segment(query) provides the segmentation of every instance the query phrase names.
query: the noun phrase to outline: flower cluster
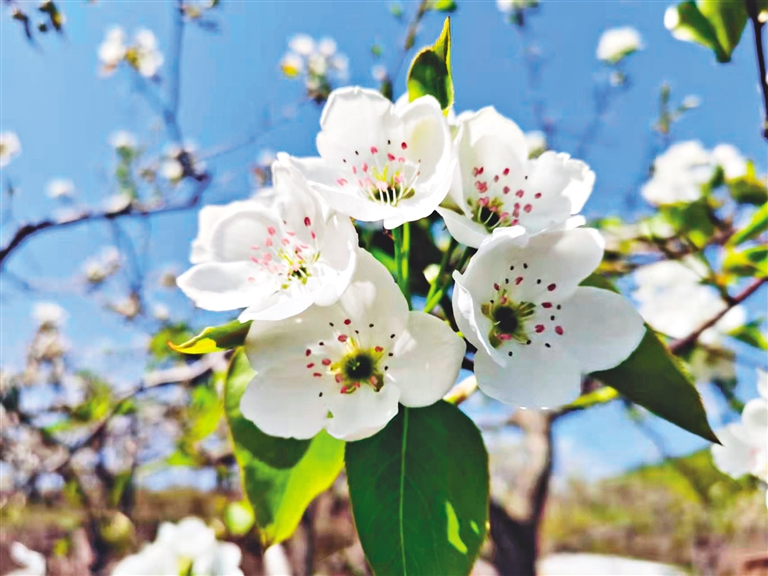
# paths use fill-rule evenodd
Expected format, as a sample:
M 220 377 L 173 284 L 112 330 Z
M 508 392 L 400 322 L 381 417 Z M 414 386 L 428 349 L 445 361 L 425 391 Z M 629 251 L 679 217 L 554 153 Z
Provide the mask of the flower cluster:
M 281 59 L 280 67 L 284 75 L 289 78 L 302 78 L 309 97 L 319 102 L 325 101 L 332 90 L 333 83 L 346 81 L 349 73 L 349 63 L 346 55 L 338 52 L 336 42 L 331 38 L 322 38 L 317 41 L 305 34 L 298 34 L 289 41 L 289 49 Z
M 167 522 L 161 523 L 154 543 L 145 545 L 139 553 L 125 557 L 112 571 L 112 576 L 133 576 L 137 574 L 188 574 L 192 576 L 242 576 L 243 572 L 239 567 L 243 553 L 236 544 L 217 541 L 215 531 L 198 518 L 188 517 L 175 524 Z
M 9 164 L 11 160 L 12 160 L 21 153 L 21 143 L 16 133 L 7 131 L 0 133 L 0 168 L 2 168 Z
M 585 163 L 549 150 L 532 159 L 527 138 L 517 125 L 490 108 L 456 117 L 454 135 L 437 101 L 430 96 L 393 104 L 377 92 L 354 87 L 335 90 L 328 99 L 317 138 L 318 157 L 296 158 L 280 152 L 272 167 L 274 191 L 264 197 L 203 208 L 191 255 L 193 267 L 178 278 L 178 286 L 202 308 L 219 311 L 241 309 L 240 321 L 252 320 L 244 350 L 256 374 L 241 399 L 241 412 L 268 435 L 309 439 L 323 429 L 339 439 L 354 440 L 374 435 L 398 413 L 398 405 L 421 408 L 440 400 L 456 381 L 467 344 L 444 322 L 426 311 L 414 311 L 385 266 L 360 247 L 351 218 L 394 229 L 439 211 L 455 240 L 476 251 L 463 274 L 456 270 L 453 306 L 459 329 L 477 349 L 474 359 L 479 388 L 491 396 L 520 406 L 547 407 L 567 403 L 579 395 L 581 374 L 616 366 L 634 350 L 645 332 L 642 319 L 627 301 L 612 292 L 578 286 L 602 262 L 603 240 L 597 231 L 580 227 L 584 219 L 576 216 L 592 191 L 595 176 Z
M 602 61 L 612 65 L 616 65 L 629 55 L 643 48 L 642 38 L 637 30 L 630 26 L 607 29 L 600 37 L 596 53 L 597 58 Z
M 133 43 L 127 45 L 125 31 L 119 27 L 112 27 L 107 33 L 98 51 L 98 57 L 101 64 L 101 73 L 106 76 L 113 74 L 123 60 L 141 75 L 147 78 L 155 77 L 164 60 L 163 56 L 158 47 L 156 36 L 148 29 L 139 29 L 135 34 Z

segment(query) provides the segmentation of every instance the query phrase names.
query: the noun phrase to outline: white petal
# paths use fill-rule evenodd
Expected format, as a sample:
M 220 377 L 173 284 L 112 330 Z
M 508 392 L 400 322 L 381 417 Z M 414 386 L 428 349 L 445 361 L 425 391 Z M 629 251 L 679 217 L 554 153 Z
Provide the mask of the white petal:
M 750 464 L 750 454 L 752 447 L 740 438 L 741 424 L 732 424 L 722 429 L 717 431 L 717 435 L 722 445 L 713 445 L 711 448 L 713 459 L 715 466 L 724 473 L 737 478 L 749 473 L 751 469 Z
M 244 417 L 250 420 L 262 431 L 271 436 L 302 439 L 312 438 L 324 427 L 328 409 L 321 393 L 331 393 L 323 378 L 313 378 L 311 373 L 301 367 L 296 367 L 294 358 L 285 358 L 286 363 L 273 365 L 273 367 L 259 373 L 248 386 L 241 399 L 240 408 Z
M 407 331 L 397 338 L 393 351 L 395 356 L 388 360 L 389 374 L 393 379 L 393 383 L 400 389 L 400 400 L 403 405 L 410 407 L 419 407 L 431 405 L 441 399 L 450 389 L 456 381 L 466 349 L 464 341 L 443 321 L 431 315 L 420 312 L 410 312 Z
M 526 408 L 552 408 L 567 404 L 576 399 L 580 393 L 581 373 L 578 361 L 564 349 L 556 345 L 546 349 L 542 344 L 535 343 L 528 346 L 506 345 L 514 350 L 512 357 L 508 359 L 507 366 L 502 367 L 480 348 L 475 355 L 475 373 L 480 390 L 503 403 Z
M 447 228 L 453 238 L 460 243 L 473 248 L 478 248 L 485 238 L 491 236 L 482 225 L 472 220 L 466 216 L 445 208 L 438 208 L 437 211 L 443 218 Z
M 768 399 L 768 371 L 757 368 L 756 372 L 757 382 L 757 388 L 759 393 L 762 398 Z
M 247 262 L 210 262 L 196 265 L 177 278 L 178 287 L 201 308 L 214 311 L 222 311 L 243 308 L 273 294 L 277 288 L 273 277 L 263 273 Z
M 763 447 L 764 451 L 768 442 L 768 401 L 762 398 L 756 398 L 747 402 L 742 413 L 742 423 L 745 430 L 750 436 L 751 441 L 754 445 Z
M 416 187 L 418 193 L 419 186 L 424 187 L 427 180 L 431 186 L 438 181 L 442 184 L 440 189 L 434 193 L 440 197 L 435 207 L 447 194 L 453 174 L 452 157 L 452 145 L 448 126 L 439 104 L 436 99 L 430 96 L 425 96 L 417 99 L 396 112 L 402 123 L 402 137 L 408 144 L 407 150 L 400 153 L 414 161 L 421 160 L 419 183 Z
M 257 207 L 244 208 L 230 212 L 222 217 L 214 228 L 211 237 L 211 253 L 212 259 L 220 262 L 247 261 L 254 255 L 253 246 L 263 244 L 266 239 L 270 237 L 268 230 L 282 228 L 276 213 Z
M 230 205 L 209 205 L 203 207 L 198 214 L 198 234 L 192 244 L 192 249 L 190 257 L 190 263 L 195 264 L 211 260 L 212 256 L 210 250 L 210 240 L 214 229 L 222 217 L 226 215 L 230 209 Z
M 566 216 L 580 212 L 591 193 L 595 182 L 595 173 L 582 161 L 573 159 L 567 154 L 548 151 L 530 162 L 532 168 L 527 186 L 530 191 L 542 193 L 541 201 L 531 213 L 543 220 L 562 221 L 561 212 L 567 212 Z M 550 212 L 552 216 L 541 216 Z M 561 202 L 565 207 L 561 208 Z
M 313 294 L 308 291 L 303 291 L 296 289 L 278 290 L 270 295 L 256 299 L 237 317 L 242 323 L 249 320 L 270 321 L 276 321 L 292 317 L 302 312 L 311 306 L 314 300 Z
M 512 157 L 519 166 L 525 166 L 528 156 L 528 147 L 525 135 L 516 123 L 500 114 L 490 105 L 472 114 L 460 115 L 460 131 L 456 138 L 460 143 L 460 148 L 463 153 L 467 147 L 474 146 L 481 137 L 491 136 L 512 153 Z
M 326 428 L 329 434 L 337 438 L 348 441 L 359 440 L 373 435 L 384 427 L 398 413 L 398 400 L 401 392 L 397 387 L 390 384 L 385 384 L 378 393 L 368 386 L 363 386 L 351 394 L 334 393 L 328 396 L 328 407 L 333 416 L 327 420 Z
M 588 287 L 579 287 L 569 299 L 563 301 L 561 311 L 543 310 L 542 314 L 549 317 L 550 313 L 556 320 L 546 325 L 550 333 L 555 324 L 563 329 L 563 335 L 551 335 L 560 345 L 568 350 L 573 357 L 577 359 L 583 373 L 609 369 L 617 365 L 627 358 L 637 347 L 646 332 L 642 318 L 629 302 L 620 295 L 607 290 Z
M 323 276 L 323 287 L 314 294 L 315 303 L 322 306 L 326 306 L 335 303 L 347 288 L 350 282 L 356 267 L 358 256 L 358 236 L 353 224 L 347 217 L 340 215 L 334 215 L 328 221 L 325 230 L 325 241 L 320 248 L 322 257 L 317 266 L 319 274 Z

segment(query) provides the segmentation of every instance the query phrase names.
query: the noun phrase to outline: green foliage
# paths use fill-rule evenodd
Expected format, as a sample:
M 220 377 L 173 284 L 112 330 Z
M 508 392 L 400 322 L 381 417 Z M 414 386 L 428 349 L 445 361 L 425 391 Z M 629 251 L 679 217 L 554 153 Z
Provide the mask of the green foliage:
M 732 52 L 739 42 L 747 21 L 747 14 L 745 2 L 729 0 L 689 0 L 676 5 L 676 20 L 669 16 L 665 17 L 665 24 L 672 30 L 676 37 L 703 45 L 713 51 L 718 62 L 724 63 L 730 61 Z
M 729 336 L 756 348 L 762 350 L 768 350 L 768 339 L 761 329 L 762 320 L 758 319 L 745 324 L 729 332 Z
M 173 347 L 169 348 L 170 342 L 185 342 L 195 335 L 185 323 L 177 323 L 164 326 L 151 338 L 149 345 L 149 351 L 156 360 L 161 361 L 173 356 Z
M 442 32 L 440 36 L 432 47 L 428 47 L 421 50 L 414 59 L 409 70 L 407 82 L 409 100 L 413 101 L 424 95 L 431 95 L 437 99 L 444 111 L 450 109 L 454 102 L 454 91 L 451 72 L 451 43 L 450 18 L 446 18 Z
M 427 408 L 411 409 L 401 407 L 399 413 L 384 430 L 372 437 L 347 444 L 346 455 L 350 497 L 358 534 L 369 563 L 376 574 L 469 574 L 485 535 L 488 516 L 488 458 L 480 433 L 471 420 L 453 405 L 442 401 Z
M 593 373 L 592 376 L 603 383 L 616 389 L 621 395 L 666 420 L 709 441 L 718 442 L 717 438 L 709 425 L 701 399 L 689 376 L 680 363 L 670 352 L 650 327 L 646 326 L 646 333 L 637 349 L 621 364 L 612 369 Z M 617 291 L 608 280 L 594 274 L 581 283 L 582 285 Z
M 679 234 L 687 239 L 698 248 L 705 246 L 715 233 L 716 229 L 712 217 L 712 211 L 708 203 L 707 197 L 692 202 L 663 206 L 659 210 Z
M 232 534 L 240 536 L 249 532 L 253 526 L 255 521 L 255 517 L 252 506 L 245 500 L 241 502 L 232 502 L 228 504 L 225 513 L 225 521 L 228 531 Z
M 728 246 L 737 246 L 749 240 L 756 238 L 768 230 L 768 202 L 754 213 L 748 224 L 736 232 L 728 241 Z
M 169 340 L 166 344 L 173 350 L 185 354 L 203 354 L 231 349 L 241 346 L 244 342 L 250 327 L 251 321 L 242 323 L 238 320 L 234 320 L 226 324 L 215 327 L 207 327 L 200 334 L 181 344 L 175 344 Z
M 456 11 L 458 5 L 452 0 L 430 0 L 429 9 L 431 10 L 450 13 Z
M 270 437 L 259 430 L 253 423 L 242 416 L 239 406 L 241 397 L 254 375 L 243 350 L 238 350 L 232 358 L 225 386 L 225 409 L 234 444 L 235 455 L 241 470 L 241 475 L 245 492 L 254 510 L 255 520 L 264 546 L 281 542 L 292 535 L 309 503 L 319 494 L 330 487 L 343 467 L 344 443 L 333 438 L 323 431 L 311 440 L 296 440 Z
M 768 191 L 764 182 L 757 176 L 754 163 L 748 160 L 746 174 L 738 178 L 733 179 L 728 182 L 728 188 L 733 199 L 737 202 L 743 204 L 750 204 L 765 207 L 766 202 L 768 202 Z
M 740 276 L 763 278 L 768 277 L 768 246 L 758 246 L 739 251 L 729 249 L 726 254 L 723 264 L 723 270 L 728 273 Z

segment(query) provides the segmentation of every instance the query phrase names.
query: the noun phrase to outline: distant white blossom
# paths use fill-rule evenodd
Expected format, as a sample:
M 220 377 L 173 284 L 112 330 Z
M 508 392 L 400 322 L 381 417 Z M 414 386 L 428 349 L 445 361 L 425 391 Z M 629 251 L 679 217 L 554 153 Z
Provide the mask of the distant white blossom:
M 327 37 L 317 41 L 305 34 L 298 34 L 289 41 L 289 50 L 281 58 L 280 67 L 284 75 L 289 78 L 302 78 L 309 96 L 318 101 L 324 101 L 332 89 L 335 82 L 346 81 L 349 73 L 349 62 L 347 56 L 338 52 L 335 40 Z
M 88 282 L 94 284 L 99 284 L 118 271 L 121 265 L 122 257 L 118 249 L 113 246 L 106 246 L 101 250 L 100 255 L 87 259 L 83 267 L 84 273 Z
M 19 542 L 13 542 L 10 547 L 10 554 L 13 561 L 21 566 L 21 568 L 7 573 L 8 576 L 44 576 L 47 574 L 45 557 L 41 553 L 31 550 Z
M 114 27 L 108 30 L 103 41 L 98 50 L 98 57 L 102 65 L 101 71 L 103 75 L 108 75 L 112 74 L 120 63 L 126 56 L 127 48 L 125 44 L 125 31 L 119 27 Z
M 623 27 L 613 28 L 605 31 L 600 38 L 597 49 L 597 58 L 602 61 L 614 64 L 618 63 L 627 56 L 643 48 L 642 38 L 637 30 L 632 27 L 627 26 Z
M 105 209 L 106 212 L 111 214 L 121 212 L 129 207 L 133 201 L 131 195 L 123 193 L 119 193 L 108 197 L 104 203 Z
M 50 302 L 39 302 L 34 304 L 32 313 L 33 317 L 40 327 L 57 328 L 61 327 L 68 317 L 68 313 L 58 304 Z
M 686 141 L 672 145 L 663 153 L 655 159 L 653 167 L 653 177 L 641 187 L 641 194 L 651 204 L 660 205 L 694 201 L 701 197 L 701 186 L 709 181 L 714 173 L 714 167 L 712 163 L 712 155 L 697 141 Z
M 371 67 L 371 74 L 374 79 L 379 82 L 383 81 L 387 76 L 387 68 L 383 65 L 377 64 Z
M 122 62 L 126 62 L 143 76 L 149 78 L 154 77 L 165 59 L 159 49 L 156 37 L 150 30 L 140 29 L 136 32 L 133 43 L 129 45 L 126 42 L 126 33 L 121 27 L 112 27 L 107 33 L 98 51 L 98 56 L 102 66 L 101 71 L 103 75 L 111 75 Z
M 0 133 L 0 168 L 2 168 L 9 164 L 11 160 L 21 153 L 21 143 L 16 133 L 8 131 Z
M 121 130 L 111 134 L 108 140 L 109 144 L 117 150 L 124 149 L 133 150 L 138 146 L 137 137 L 132 133 L 127 131 Z
M 310 36 L 306 34 L 296 34 L 289 42 L 289 47 L 292 51 L 301 56 L 308 56 L 314 52 L 316 48 L 315 40 Z
M 696 95 L 688 95 L 684 97 L 684 98 L 681 104 L 682 107 L 686 109 L 693 109 L 699 107 L 701 104 L 701 98 Z
M 747 172 L 747 162 L 735 146 L 728 144 L 719 144 L 712 150 L 712 156 L 715 164 L 719 165 L 724 171 L 725 178 L 729 180 L 739 178 L 745 176 Z
M 50 198 L 57 199 L 69 198 L 70 200 L 75 194 L 75 187 L 73 182 L 68 179 L 54 179 L 49 182 L 47 186 L 47 194 Z
M 153 309 L 153 315 L 157 320 L 162 321 L 167 321 L 170 317 L 170 311 L 168 307 L 163 304 L 156 304 Z
M 530 131 L 525 133 L 525 137 L 527 144 L 529 158 L 535 158 L 539 156 L 548 149 L 547 138 L 545 133 L 536 129 L 535 131 Z
M 497 8 L 503 13 L 507 14 L 517 10 L 522 10 L 524 9 L 538 6 L 540 0 L 497 0 Z

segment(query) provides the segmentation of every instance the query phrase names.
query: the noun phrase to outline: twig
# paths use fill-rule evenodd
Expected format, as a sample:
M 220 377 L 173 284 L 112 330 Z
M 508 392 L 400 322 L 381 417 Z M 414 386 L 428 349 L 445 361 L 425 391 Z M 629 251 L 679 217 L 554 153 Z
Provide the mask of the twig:
M 746 0 L 746 9 L 753 28 L 755 44 L 755 49 L 758 63 L 759 83 L 761 87 L 763 97 L 764 115 L 763 125 L 761 132 L 763 137 L 768 141 L 768 77 L 766 77 L 766 65 L 762 37 L 762 30 L 763 24 L 759 19 L 759 9 L 757 0 Z
M 11 239 L 0 251 L 0 272 L 3 267 L 8 256 L 24 242 L 29 237 L 45 230 L 65 228 L 86 222 L 97 221 L 111 221 L 123 217 L 147 217 L 189 209 L 194 207 L 199 203 L 204 192 L 210 183 L 212 177 L 208 174 L 201 174 L 199 178 L 197 187 L 193 194 L 185 201 L 146 210 L 131 204 L 120 210 L 87 211 L 74 218 L 66 220 L 58 220 L 48 219 L 33 223 L 28 223 L 19 227 Z

